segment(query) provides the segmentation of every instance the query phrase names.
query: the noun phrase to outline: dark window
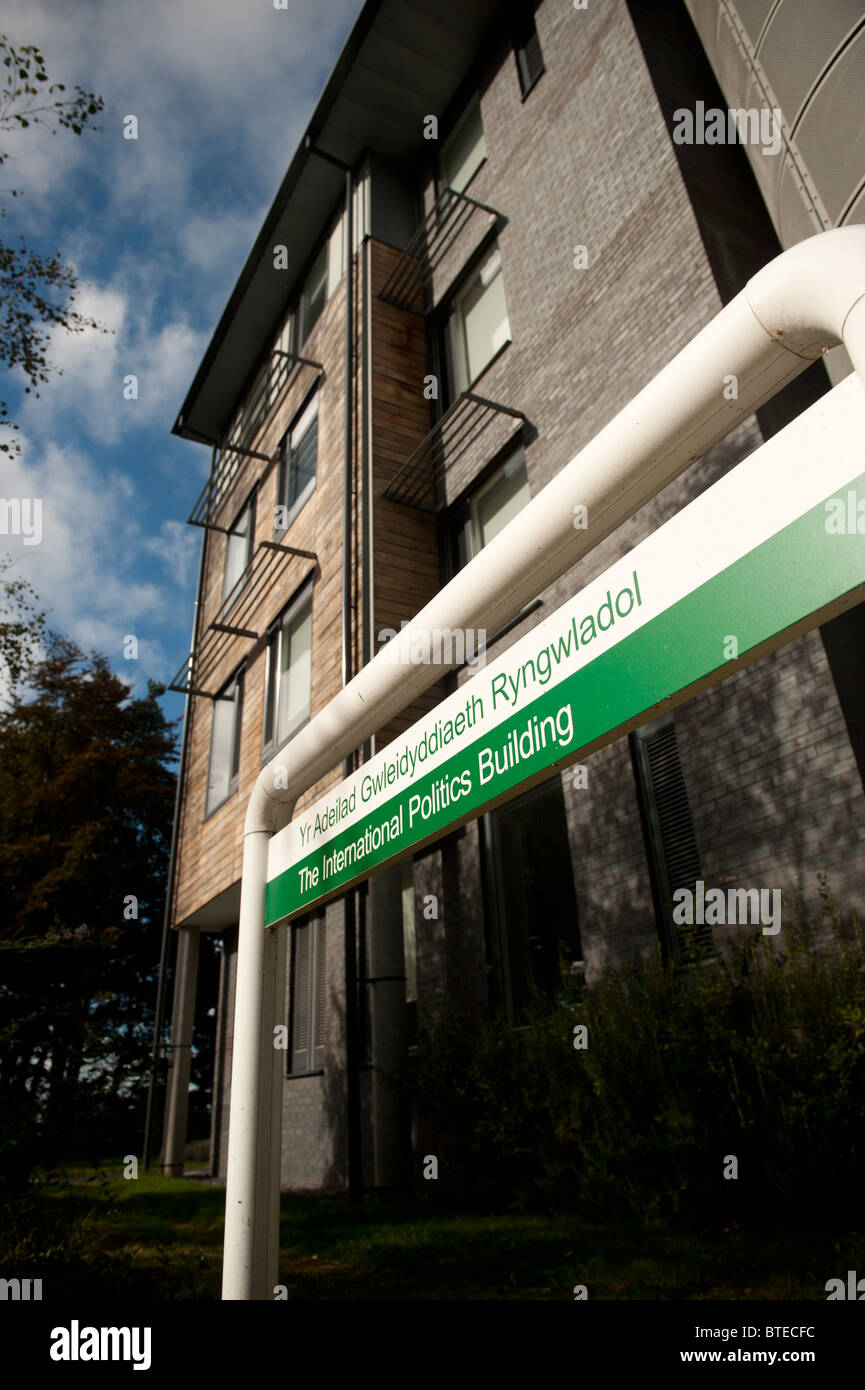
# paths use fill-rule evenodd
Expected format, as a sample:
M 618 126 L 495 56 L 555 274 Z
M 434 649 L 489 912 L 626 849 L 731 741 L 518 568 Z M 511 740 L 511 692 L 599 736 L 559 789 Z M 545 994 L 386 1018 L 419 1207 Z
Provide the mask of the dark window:
M 291 1008 L 290 1031 L 291 1042 L 290 1073 L 302 1073 L 320 1069 L 324 1066 L 326 1030 L 326 921 L 323 913 L 293 923 L 291 930 Z
M 314 490 L 316 477 L 318 429 L 318 396 L 317 391 L 298 416 L 284 438 L 281 453 L 277 503 L 274 531 L 276 536 L 284 534 Z
M 417 944 L 416 921 L 417 907 L 414 886 L 414 876 L 413 859 L 403 860 L 401 867 L 402 879 L 402 906 L 407 1038 L 408 1046 L 416 1046 L 418 1039 Z
M 205 814 L 207 815 L 236 791 L 238 777 L 243 698 L 243 671 L 239 671 L 213 699 L 212 721 Z
M 233 602 L 240 594 L 245 584 L 252 555 L 255 519 L 255 499 L 253 493 L 247 500 L 235 519 L 226 537 L 225 563 L 223 589 L 223 603 Z
M 281 355 L 295 352 L 295 339 L 296 311 L 291 311 L 286 318 L 279 335 L 274 343 L 269 362 L 268 379 L 268 411 L 275 405 L 285 385 L 288 375 L 285 357 Z
M 486 148 L 479 101 L 476 97 L 467 107 L 442 146 L 439 161 L 439 181 L 441 186 L 460 192 L 464 191 L 486 158 Z
M 530 500 L 525 454 L 522 447 L 514 452 L 490 478 L 454 508 L 450 518 L 451 560 L 452 573 L 456 573 L 476 555 Z
M 702 878 L 700 855 L 679 750 L 676 728 L 672 715 L 665 715 L 631 734 L 629 739 L 635 773 L 659 931 L 666 954 L 676 960 L 682 959 L 688 948 L 688 929 L 676 925 L 673 920 L 673 893 L 683 887 L 694 893 L 696 882 Z M 711 927 L 703 925 L 692 927 L 694 949 L 701 953 L 711 949 Z
M 514 5 L 512 15 L 512 28 L 514 48 L 522 96 L 527 96 L 545 69 L 531 4 L 524 3 Z
M 511 339 L 500 250 L 497 243 L 493 243 L 465 278 L 453 297 L 449 314 L 440 331 L 440 350 L 444 354 L 446 370 L 446 399 L 443 404 L 451 402 L 478 379 L 492 360 Z
M 305 280 L 300 299 L 300 342 L 305 342 L 318 320 L 325 306 L 327 297 L 328 263 L 328 243 L 325 242 L 318 254 Z
M 308 583 L 286 608 L 269 635 L 265 679 L 265 709 L 263 733 L 263 756 L 267 758 L 298 731 L 309 719 L 311 684 L 312 587 Z
M 534 991 L 553 999 L 564 971 L 573 972 L 581 969 L 582 955 L 573 873 L 561 780 L 556 777 L 484 817 L 487 866 L 489 947 L 492 960 L 492 1005 L 503 1008 L 518 1023 Z

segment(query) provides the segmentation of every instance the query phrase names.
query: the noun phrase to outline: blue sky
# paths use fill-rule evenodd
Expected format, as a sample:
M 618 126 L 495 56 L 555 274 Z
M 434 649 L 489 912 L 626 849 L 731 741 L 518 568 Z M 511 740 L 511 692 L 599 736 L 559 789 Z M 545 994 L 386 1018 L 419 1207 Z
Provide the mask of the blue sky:
M 36 399 L 21 396 L 22 380 L 3 371 L 0 393 L 20 427 L 21 456 L 17 461 L 0 454 L 0 497 L 43 498 L 43 538 L 38 546 L 0 535 L 0 553 L 15 556 L 14 573 L 32 581 L 56 630 L 107 656 L 116 672 L 142 693 L 148 677 L 169 681 L 188 650 L 201 531 L 185 523 L 206 477 L 210 450 L 171 436 L 171 427 L 205 349 L 336 58 L 361 8 L 361 0 L 290 0 L 286 11 L 265 0 L 5 0 L 2 29 L 14 45 L 39 44 L 50 79 L 98 92 L 106 102 L 95 133 L 2 132 L 4 187 L 20 190 L 3 225 L 3 237 L 23 235 L 36 250 L 61 252 L 81 280 L 77 308 L 115 331 L 111 334 L 53 332 L 49 358 L 59 370 Z M 129 633 L 139 638 L 139 660 L 124 660 L 123 639 Z M 138 140 L 123 139 L 123 117 L 138 116 Z M 138 400 L 123 400 L 123 378 L 138 376 Z M 181 712 L 183 697 L 168 694 L 162 703 L 170 718 Z

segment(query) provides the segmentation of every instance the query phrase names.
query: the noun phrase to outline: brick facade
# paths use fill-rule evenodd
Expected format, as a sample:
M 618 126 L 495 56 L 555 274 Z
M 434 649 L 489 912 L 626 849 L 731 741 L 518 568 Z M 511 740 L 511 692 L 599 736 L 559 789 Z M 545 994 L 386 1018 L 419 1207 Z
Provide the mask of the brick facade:
M 472 387 L 486 398 L 525 413 L 528 482 L 532 497 L 722 308 L 732 279 L 744 283 L 756 247 L 765 261 L 778 250 L 751 175 L 738 169 L 751 204 L 729 211 L 732 230 L 751 217 L 748 244 L 726 246 L 710 179 L 697 187 L 672 142 L 663 100 L 665 73 L 646 61 L 654 49 L 638 7 L 622 1 L 580 9 L 544 0 L 534 14 L 546 71 L 522 100 L 509 34 L 501 28 L 462 90 L 466 100 L 479 92 L 487 156 L 466 191 L 505 219 L 498 236 L 512 339 Z M 824 872 L 843 912 L 865 914 L 865 797 L 848 724 L 819 631 L 814 631 L 676 709 L 675 724 L 704 877 L 717 885 L 779 887 L 817 906 L 817 875 Z M 370 237 L 368 303 L 373 556 L 371 652 L 381 630 L 414 615 L 440 583 L 441 528 L 431 514 L 382 498 L 381 491 L 433 422 L 423 388 L 433 355 L 422 317 L 377 298 L 399 250 Z M 645 957 L 659 948 L 648 855 L 627 739 L 590 754 L 585 789 L 563 778 L 566 820 L 587 978 L 606 967 Z M 484 825 L 476 821 L 416 857 L 414 869 L 418 1002 L 433 1013 L 448 1000 L 478 1015 L 489 1008 L 489 924 L 484 892 Z M 325 364 L 316 491 L 288 538 L 319 555 L 313 610 L 313 716 L 339 688 L 339 602 L 341 579 L 344 280 L 303 351 Z M 346 1187 L 345 981 L 342 901 L 327 906 L 327 1053 L 323 1073 L 285 1080 L 281 1179 L 287 1189 Z M 174 920 L 180 924 L 239 878 L 242 806 L 259 770 L 264 661 L 260 654 L 249 667 L 239 792 L 211 817 L 202 818 L 210 724 L 205 701 L 194 701 Z M 784 420 L 782 407 L 745 422 L 541 595 L 541 603 L 489 650 L 496 657 L 747 455 Z M 222 1051 L 214 1113 L 213 1167 L 225 1174 L 234 957 L 229 934 L 224 957 L 218 1034 Z M 449 503 L 485 474 L 499 445 L 489 435 L 445 482 Z M 451 289 L 477 243 L 477 219 L 435 270 L 433 299 Z M 207 621 L 219 607 L 223 537 L 209 543 L 202 614 Z M 418 146 L 414 193 L 428 214 L 437 194 L 429 148 Z M 370 1071 L 361 1072 L 364 1183 L 372 1183 Z M 269 621 L 289 595 L 305 563 L 290 559 L 267 603 Z M 443 696 L 438 686 L 380 733 L 379 747 Z M 265 453 L 275 447 L 298 403 L 290 402 L 267 428 Z M 355 660 L 362 644 L 361 580 L 355 575 Z M 356 517 L 361 519 L 364 481 L 359 446 L 354 465 Z M 265 487 L 257 525 L 266 531 L 274 473 Z M 357 337 L 356 390 L 363 393 L 365 343 Z M 682 31 L 676 52 L 699 48 L 695 34 Z M 305 805 L 338 779 L 336 771 L 306 795 Z M 587 268 L 573 264 L 577 246 L 587 248 Z M 422 910 L 431 896 L 438 900 L 434 916 Z M 698 52 L 689 81 L 700 82 Z M 711 212 L 714 241 L 703 234 Z M 786 416 L 802 407 L 793 395 Z

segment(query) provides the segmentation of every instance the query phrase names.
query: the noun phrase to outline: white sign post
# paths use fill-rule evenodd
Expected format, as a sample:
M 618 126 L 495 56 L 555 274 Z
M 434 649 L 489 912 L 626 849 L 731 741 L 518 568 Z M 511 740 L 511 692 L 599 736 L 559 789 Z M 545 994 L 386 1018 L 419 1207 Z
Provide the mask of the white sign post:
M 265 921 L 268 926 L 310 908 L 585 755 L 653 714 L 720 680 L 865 596 L 865 391 L 856 375 L 849 377 L 403 734 L 270 840 Z

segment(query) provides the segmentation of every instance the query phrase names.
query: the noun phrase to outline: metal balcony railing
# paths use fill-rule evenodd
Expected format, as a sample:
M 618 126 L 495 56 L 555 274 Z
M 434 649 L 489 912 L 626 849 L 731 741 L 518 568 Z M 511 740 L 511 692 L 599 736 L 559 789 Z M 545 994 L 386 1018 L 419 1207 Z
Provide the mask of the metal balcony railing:
M 298 585 L 317 568 L 318 562 L 316 553 L 277 542 L 262 540 L 258 545 L 246 570 L 224 601 L 217 615 L 202 634 L 196 651 L 185 659 L 167 689 L 186 695 L 198 695 L 215 698 L 229 672 L 226 667 L 236 668 L 244 656 L 265 636 L 267 625 L 261 626 L 260 619 L 264 597 L 269 594 L 275 573 L 287 558 L 305 558 L 312 562 L 304 575 L 296 581 Z M 228 663 L 223 660 L 240 638 L 248 644 Z
M 325 373 L 321 363 L 276 348 L 264 363 L 255 378 L 241 416 L 240 426 L 222 450 L 188 519 L 189 524 L 225 531 L 227 527 L 215 525 L 214 516 L 228 495 L 245 459 L 254 458 L 269 464 L 263 476 L 278 459 L 278 455 L 269 455 L 251 448 L 274 410 L 278 408 L 289 391 L 296 383 L 305 369 L 311 369 L 319 379 Z M 315 378 L 310 378 L 310 389 Z
M 504 445 L 513 441 L 524 429 L 528 419 L 522 412 L 470 392 L 464 392 L 443 415 L 399 469 L 383 491 L 384 498 L 436 514 L 445 508 L 470 477 L 462 478 L 462 472 L 474 474 L 478 468 L 462 469 L 461 465 L 468 462 L 470 453 L 483 436 L 483 461 L 488 462 Z M 457 477 L 460 482 L 449 485 Z
M 433 308 L 433 288 L 436 274 L 464 229 L 480 215 L 486 219 L 486 225 L 478 238 L 477 245 L 496 234 L 505 223 L 505 217 L 495 209 L 447 187 L 433 205 L 397 262 L 379 293 L 380 299 L 420 314 L 427 314 Z

